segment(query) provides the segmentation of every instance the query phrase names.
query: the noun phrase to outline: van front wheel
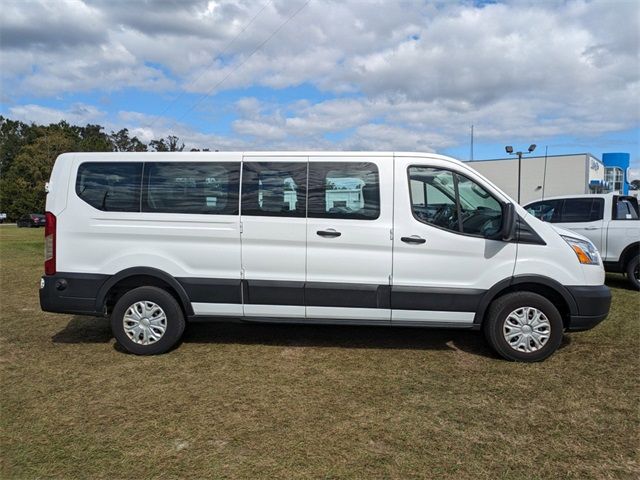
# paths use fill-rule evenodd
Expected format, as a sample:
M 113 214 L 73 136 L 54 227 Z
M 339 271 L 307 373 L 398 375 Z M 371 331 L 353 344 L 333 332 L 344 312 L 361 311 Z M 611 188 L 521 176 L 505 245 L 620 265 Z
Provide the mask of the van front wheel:
M 514 292 L 498 298 L 491 304 L 484 326 L 484 331 L 486 339 L 496 352 L 506 359 L 513 361 L 534 362 L 542 361 L 554 353 L 561 343 L 563 334 L 563 323 L 558 309 L 546 298 L 538 294 L 530 292 Z
M 164 353 L 171 349 L 180 339 L 185 327 L 184 315 L 179 305 L 173 296 L 166 291 L 157 287 L 146 286 L 133 289 L 122 296 L 116 304 L 111 316 L 111 326 L 113 334 L 120 345 L 129 352 L 139 355 L 150 355 Z

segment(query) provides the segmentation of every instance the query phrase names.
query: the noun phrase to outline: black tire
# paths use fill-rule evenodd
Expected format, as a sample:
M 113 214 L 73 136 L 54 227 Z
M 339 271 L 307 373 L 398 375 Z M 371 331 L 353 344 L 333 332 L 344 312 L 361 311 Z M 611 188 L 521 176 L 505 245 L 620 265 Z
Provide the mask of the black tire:
M 169 292 L 157 287 L 145 286 L 133 289 L 122 296 L 115 305 L 111 315 L 110 321 L 113 334 L 119 344 L 128 352 L 138 355 L 151 355 L 165 353 L 177 344 L 181 338 L 185 328 L 185 321 L 183 313 L 176 299 Z M 166 318 L 166 328 L 163 335 L 156 341 L 145 345 L 136 342 L 125 332 L 124 317 L 130 307 L 138 302 L 150 302 L 154 303 L 163 310 Z
M 638 277 L 640 266 L 640 255 L 637 255 L 629 261 L 626 266 L 626 271 L 627 277 L 632 286 L 637 290 L 640 290 L 640 280 Z
M 547 358 L 555 352 L 561 343 L 563 335 L 563 324 L 561 316 L 557 308 L 546 298 L 538 294 L 530 292 L 513 292 L 505 295 L 493 301 L 489 308 L 484 324 L 485 337 L 494 350 L 501 356 L 509 361 L 530 362 L 538 362 Z M 531 352 L 520 351 L 512 347 L 505 338 L 503 331 L 507 319 L 511 313 L 522 307 L 533 307 L 540 311 L 547 317 L 550 327 L 550 334 L 547 341 L 538 350 Z

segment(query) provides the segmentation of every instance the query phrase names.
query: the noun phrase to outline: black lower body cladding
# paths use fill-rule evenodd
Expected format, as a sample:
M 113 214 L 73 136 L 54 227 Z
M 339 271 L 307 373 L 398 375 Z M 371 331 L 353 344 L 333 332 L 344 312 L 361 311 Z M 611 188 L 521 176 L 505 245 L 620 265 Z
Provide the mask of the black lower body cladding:
M 262 304 L 322 306 L 365 308 L 379 308 L 407 310 L 481 312 L 483 299 L 487 293 L 493 298 L 492 292 L 486 290 L 407 287 L 391 287 L 387 285 L 361 285 L 303 282 L 257 281 L 198 278 L 170 278 L 171 282 L 175 282 L 175 289 L 181 289 L 185 311 L 189 312 L 192 302 L 242 304 Z M 40 302 L 42 310 L 51 312 L 100 316 L 105 312 L 104 304 L 107 291 L 114 278 L 110 275 L 61 272 L 55 275 L 41 277 Z M 557 284 L 569 306 L 569 316 L 566 328 L 570 331 L 580 331 L 592 328 L 605 319 L 609 312 L 612 297 L 609 288 L 603 285 L 593 286 L 562 286 Z
M 568 286 L 567 288 L 574 299 L 577 307 L 577 314 L 571 314 L 567 328 L 570 331 L 581 331 L 590 329 L 594 327 L 606 318 L 609 312 L 611 303 L 611 291 L 606 285 L 599 285 L 597 286 Z
M 109 275 L 78 273 L 60 273 L 55 275 L 43 276 L 41 280 L 41 286 L 39 294 L 41 309 L 48 312 L 102 316 L 104 311 L 96 306 L 96 300 L 98 292 L 103 284 L 108 279 Z

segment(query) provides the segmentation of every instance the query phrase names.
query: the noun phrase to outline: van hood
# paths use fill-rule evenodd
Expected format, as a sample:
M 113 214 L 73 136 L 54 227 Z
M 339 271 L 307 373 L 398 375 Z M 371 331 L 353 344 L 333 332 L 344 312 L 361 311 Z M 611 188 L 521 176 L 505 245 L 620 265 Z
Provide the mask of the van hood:
M 587 241 L 591 243 L 591 242 L 588 238 L 573 231 L 567 230 L 556 226 L 552 224 L 549 224 L 558 234 L 578 239 Z

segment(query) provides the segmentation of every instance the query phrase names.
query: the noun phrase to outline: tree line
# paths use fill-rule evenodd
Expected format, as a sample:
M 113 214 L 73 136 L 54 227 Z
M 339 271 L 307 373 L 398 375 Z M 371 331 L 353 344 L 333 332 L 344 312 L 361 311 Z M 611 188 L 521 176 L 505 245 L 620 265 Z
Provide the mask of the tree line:
M 14 221 L 23 214 L 44 212 L 46 195 L 43 187 L 48 180 L 57 155 L 67 152 L 105 152 L 184 151 L 185 145 L 178 137 L 172 135 L 145 143 L 124 128 L 116 132 L 107 133 L 102 125 L 90 124 L 83 126 L 72 125 L 64 121 L 58 123 L 46 125 L 29 124 L 0 116 L 0 212 L 7 214 L 8 220 Z

